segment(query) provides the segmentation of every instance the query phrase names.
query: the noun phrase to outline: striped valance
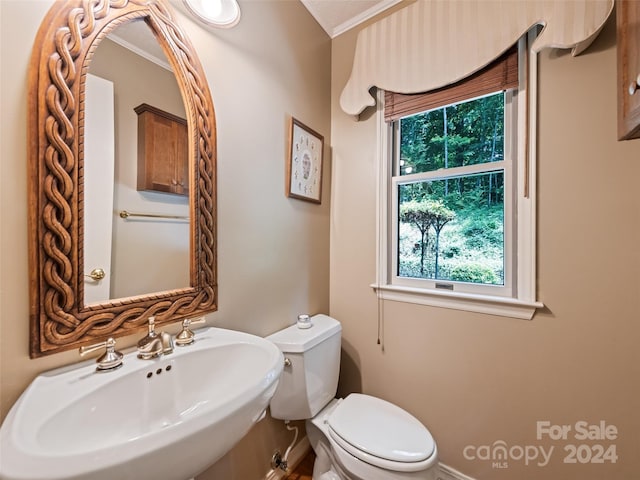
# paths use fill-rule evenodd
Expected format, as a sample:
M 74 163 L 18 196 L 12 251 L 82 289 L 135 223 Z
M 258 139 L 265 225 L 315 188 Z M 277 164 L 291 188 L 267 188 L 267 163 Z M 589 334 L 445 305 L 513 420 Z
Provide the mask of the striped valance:
M 352 72 L 340 98 L 341 107 L 347 114 L 358 115 L 367 107 L 375 105 L 375 98 L 370 91 L 372 87 L 405 94 L 419 93 L 439 88 L 456 82 L 483 68 L 502 54 L 532 27 L 539 24 L 545 27 L 532 46 L 533 52 L 549 47 L 572 48 L 574 56 L 584 50 L 595 38 L 613 9 L 614 0 L 418 0 L 404 8 L 363 29 L 358 35 Z

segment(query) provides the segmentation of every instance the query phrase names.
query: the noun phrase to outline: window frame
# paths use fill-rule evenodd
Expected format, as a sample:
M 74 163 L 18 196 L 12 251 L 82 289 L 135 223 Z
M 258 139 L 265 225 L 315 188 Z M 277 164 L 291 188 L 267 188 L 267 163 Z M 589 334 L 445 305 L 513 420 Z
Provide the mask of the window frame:
M 465 282 L 453 282 L 448 280 L 418 279 L 397 276 L 397 257 L 394 248 L 397 237 L 397 210 L 394 206 L 394 197 L 397 193 L 397 185 L 408 183 L 422 174 L 414 174 L 394 177 L 394 148 L 399 148 L 393 140 L 398 132 L 393 123 L 386 123 L 384 113 L 384 91 L 378 90 L 377 125 L 378 150 L 377 241 L 377 281 L 371 285 L 380 299 L 434 306 L 531 320 L 537 309 L 545 306 L 536 299 L 536 161 L 536 141 L 537 55 L 528 48 L 535 37 L 534 30 L 518 41 L 518 75 L 521 80 L 518 85 L 517 93 L 509 98 L 515 102 L 516 128 L 511 131 L 516 152 L 509 174 L 505 168 L 505 287 L 499 286 L 500 294 L 493 285 L 473 285 L 471 289 L 459 287 L 453 290 L 435 288 L 435 282 L 458 285 Z M 504 164 L 504 160 L 492 163 L 488 170 L 494 170 L 493 165 Z M 513 188 L 507 189 L 507 179 L 512 183 Z M 445 176 L 449 177 L 454 169 L 449 169 Z M 435 177 L 441 172 L 427 172 Z M 507 190 L 513 193 L 508 201 Z M 507 270 L 513 277 L 507 280 Z M 505 112 L 513 110 L 505 107 Z

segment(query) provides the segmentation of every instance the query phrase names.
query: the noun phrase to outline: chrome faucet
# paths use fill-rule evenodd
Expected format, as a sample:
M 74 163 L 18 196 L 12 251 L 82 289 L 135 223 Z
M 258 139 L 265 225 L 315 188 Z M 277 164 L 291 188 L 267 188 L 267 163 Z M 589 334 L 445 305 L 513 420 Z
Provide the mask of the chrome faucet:
M 155 332 L 155 317 L 151 316 L 148 321 L 148 334 L 139 341 L 137 345 L 138 355 L 137 353 L 138 358 L 145 359 L 151 359 L 159 356 L 163 354 L 169 354 L 173 352 L 173 341 L 170 334 L 165 332 Z

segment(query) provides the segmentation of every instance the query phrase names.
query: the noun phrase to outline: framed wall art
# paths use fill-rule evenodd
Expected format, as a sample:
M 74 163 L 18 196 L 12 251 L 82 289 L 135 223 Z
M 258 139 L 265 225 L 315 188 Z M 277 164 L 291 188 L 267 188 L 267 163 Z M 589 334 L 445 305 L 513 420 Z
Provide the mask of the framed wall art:
M 321 203 L 322 187 L 323 153 L 324 137 L 299 121 L 292 117 L 290 123 L 289 147 L 286 160 L 286 196 L 316 203 Z

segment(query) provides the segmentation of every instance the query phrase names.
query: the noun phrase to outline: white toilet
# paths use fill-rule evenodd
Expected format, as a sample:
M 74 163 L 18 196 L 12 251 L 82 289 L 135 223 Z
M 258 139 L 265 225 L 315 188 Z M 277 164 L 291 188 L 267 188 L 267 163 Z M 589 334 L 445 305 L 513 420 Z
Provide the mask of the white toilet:
M 341 341 L 341 326 L 338 321 L 325 315 L 317 315 L 311 318 L 311 328 L 299 328 L 296 324 L 266 337 L 279 347 L 284 354 L 286 364 L 270 406 L 272 418 L 286 420 L 306 420 L 307 434 L 316 456 L 313 480 L 435 480 L 438 472 L 437 447 L 429 431 L 414 417 L 396 405 L 368 395 L 352 394 L 343 399 L 335 399 L 339 374 Z

